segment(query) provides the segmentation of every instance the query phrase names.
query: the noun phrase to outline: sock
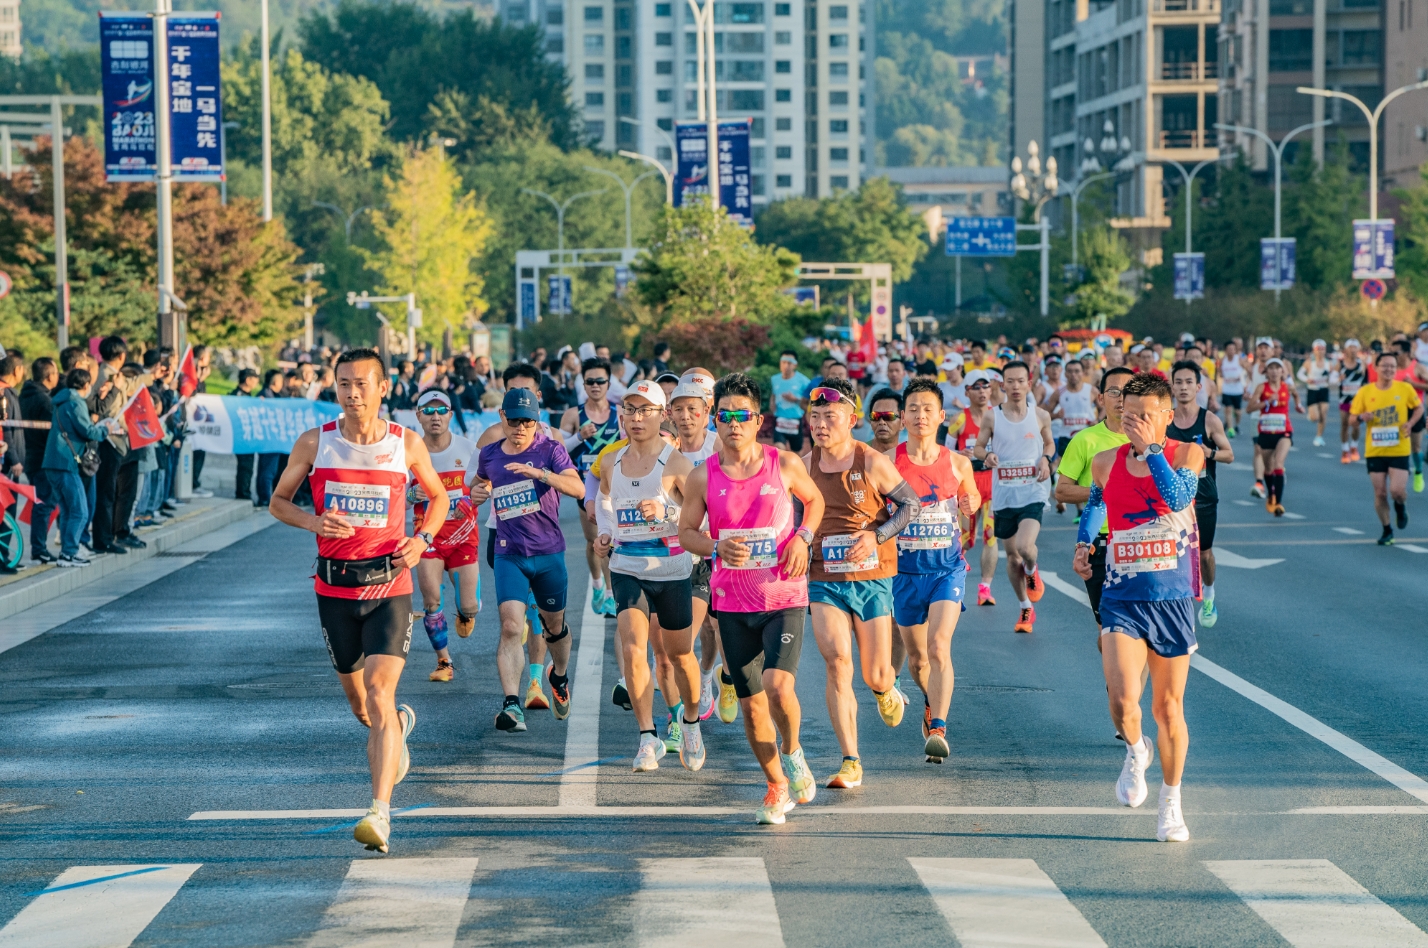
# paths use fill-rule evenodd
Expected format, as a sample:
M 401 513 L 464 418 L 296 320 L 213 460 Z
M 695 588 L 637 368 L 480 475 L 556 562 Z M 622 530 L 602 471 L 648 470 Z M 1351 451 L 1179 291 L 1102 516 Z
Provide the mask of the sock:
M 1206 584 L 1202 586 L 1202 597 L 1204 601 L 1213 601 L 1214 597 L 1214 588 L 1213 584 Z
M 683 721 L 683 711 L 684 705 L 682 701 L 678 701 L 674 706 L 670 708 L 670 721 L 678 720 Z
M 515 706 L 519 706 L 519 698 L 515 695 L 508 695 L 504 697 L 503 708 L 506 708 Z
M 640 732 L 642 740 L 645 735 L 657 738 L 658 735 L 656 730 L 651 729 L 649 730 L 641 730 Z
M 1415 475 L 1423 473 L 1423 465 L 1422 456 L 1416 453 L 1412 453 L 1410 456 L 1411 458 L 1412 470 Z
M 1159 795 L 1160 802 L 1173 801 L 1178 803 L 1180 800 L 1180 794 L 1181 786 L 1177 785 L 1173 786 L 1163 783 Z
M 1278 503 L 1282 504 L 1285 495 L 1286 481 L 1285 471 L 1281 470 L 1275 473 L 1277 488 L 1275 493 Z
M 592 587 L 596 590 L 604 591 L 604 583 L 603 576 L 592 579 Z
M 553 667 L 550 673 L 550 681 L 553 687 L 564 688 L 569 680 L 567 675 L 556 674 Z
M 1138 761 L 1143 761 L 1148 757 L 1150 752 L 1147 746 L 1147 738 L 1143 732 L 1140 740 L 1135 744 L 1131 746 Z
M 539 682 L 543 672 L 543 665 L 535 663 L 531 663 L 529 666 L 529 671 L 530 679 L 535 682 Z
M 946 728 L 946 723 L 944 719 L 932 718 L 930 723 L 931 729 Z
M 844 762 L 845 761 L 859 762 L 860 758 L 856 756 L 846 756 L 846 755 L 842 758 Z
M 384 801 L 373 798 L 370 809 L 375 810 L 390 821 L 390 805 L 388 801 Z
M 729 685 L 733 685 L 734 683 L 733 679 L 729 676 L 725 670 L 721 667 L 720 674 L 720 680 L 722 684 Z
M 1033 562 L 1028 562 L 1024 560 L 1023 563 L 1023 568 L 1025 576 L 1030 577 L 1036 572 L 1036 564 Z
M 1351 442 L 1343 441 L 1341 447 L 1342 451 L 1347 452 L 1351 450 L 1352 446 Z
M 1026 609 L 1030 609 L 1033 605 L 1029 599 L 1023 599 L 1019 601 L 1019 608 Z

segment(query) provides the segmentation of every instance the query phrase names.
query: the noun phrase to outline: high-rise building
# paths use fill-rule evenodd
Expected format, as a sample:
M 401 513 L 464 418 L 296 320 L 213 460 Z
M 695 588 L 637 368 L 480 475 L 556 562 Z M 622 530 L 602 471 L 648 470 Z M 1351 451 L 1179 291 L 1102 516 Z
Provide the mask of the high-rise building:
M 20 0 L 0 0 L 0 55 L 4 55 L 14 58 L 18 58 L 22 55 L 20 4 Z
M 1428 159 L 1428 89 L 1404 94 L 1385 108 L 1380 144 L 1383 166 L 1384 186 L 1402 188 L 1423 186 L 1419 169 Z M 1428 0 L 1389 0 L 1385 30 L 1385 89 L 1390 90 L 1428 79 Z

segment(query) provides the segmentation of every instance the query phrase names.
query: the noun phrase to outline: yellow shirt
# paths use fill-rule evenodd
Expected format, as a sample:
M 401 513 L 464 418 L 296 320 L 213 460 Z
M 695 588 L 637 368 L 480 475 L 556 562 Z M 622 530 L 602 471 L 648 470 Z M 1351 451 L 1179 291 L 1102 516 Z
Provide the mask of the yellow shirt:
M 591 476 L 598 480 L 601 476 L 602 462 L 606 456 L 623 447 L 629 443 L 627 439 L 620 439 L 603 448 L 591 466 L 590 471 Z
M 1214 359 L 1210 358 L 1206 358 L 1202 364 L 1204 374 L 1213 381 L 1216 377 L 1217 371 L 1217 365 Z
M 1370 413 L 1373 417 L 1366 426 L 1365 445 L 1365 457 L 1402 457 L 1410 455 L 1410 437 L 1400 427 L 1406 424 L 1413 411 L 1421 405 L 1421 400 L 1412 386 L 1405 382 L 1396 381 L 1386 390 L 1380 389 L 1376 384 L 1363 387 L 1354 396 L 1350 409 L 1353 414 Z

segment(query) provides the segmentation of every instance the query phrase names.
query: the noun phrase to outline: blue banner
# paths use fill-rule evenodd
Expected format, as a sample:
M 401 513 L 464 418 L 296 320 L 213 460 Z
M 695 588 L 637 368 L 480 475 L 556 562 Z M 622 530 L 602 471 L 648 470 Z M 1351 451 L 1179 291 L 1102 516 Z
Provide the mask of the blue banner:
M 220 64 L 219 14 L 168 17 L 168 35 L 172 176 L 177 181 L 222 181 L 225 175 L 222 158 L 222 122 Z
M 101 12 L 99 16 L 106 175 L 106 181 L 149 181 L 154 179 L 156 155 L 155 144 L 153 71 L 151 54 L 153 39 L 153 21 L 149 14 L 108 14 Z
M 547 312 L 553 315 L 569 315 L 572 311 L 572 278 L 567 276 L 551 275 L 547 277 L 548 285 L 548 301 Z
M 720 203 L 730 217 L 744 226 L 752 226 L 753 220 L 751 197 L 750 154 L 751 118 L 718 123 L 718 165 Z M 692 199 L 709 195 L 708 122 L 676 123 L 675 137 L 678 154 L 674 188 L 674 206 L 679 207 Z
M 1293 287 L 1295 280 L 1295 267 L 1296 249 L 1295 238 L 1261 238 L 1261 289 L 1266 290 L 1285 290 Z
M 334 403 L 292 398 L 265 398 L 230 396 L 194 395 L 187 404 L 188 427 L 195 449 L 222 454 L 288 453 L 302 433 L 337 418 L 341 413 L 341 407 Z
M 1394 221 L 1390 219 L 1370 220 L 1361 219 L 1352 221 L 1353 261 L 1352 278 L 1356 280 L 1373 279 L 1388 280 L 1395 278 L 1394 247 Z
M 953 217 L 946 221 L 946 254 L 950 256 L 995 257 L 1014 257 L 1016 252 L 1016 222 L 1014 217 Z
M 518 303 L 520 320 L 522 324 L 534 324 L 537 320 L 537 284 L 532 280 L 523 280 L 519 281 L 519 294 Z
M 1176 253 L 1173 260 L 1174 272 L 1174 298 L 1186 300 L 1202 299 L 1204 295 L 1204 281 L 1205 277 L 1204 254 L 1200 252 Z

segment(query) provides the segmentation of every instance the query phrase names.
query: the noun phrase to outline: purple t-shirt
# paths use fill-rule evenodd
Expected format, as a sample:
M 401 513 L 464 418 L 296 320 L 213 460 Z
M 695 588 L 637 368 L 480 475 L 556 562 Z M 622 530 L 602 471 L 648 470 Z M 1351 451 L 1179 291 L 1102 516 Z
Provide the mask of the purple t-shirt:
M 535 440 L 524 452 L 510 455 L 503 450 L 504 441 L 497 441 L 480 450 L 476 475 L 492 483 L 492 501 L 497 518 L 495 555 L 534 556 L 565 552 L 566 546 L 559 522 L 560 494 L 553 487 L 506 469 L 506 464 L 519 463 L 557 474 L 576 469 L 563 444 L 538 433 Z

